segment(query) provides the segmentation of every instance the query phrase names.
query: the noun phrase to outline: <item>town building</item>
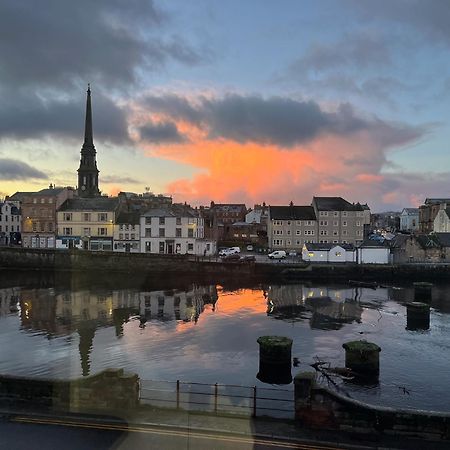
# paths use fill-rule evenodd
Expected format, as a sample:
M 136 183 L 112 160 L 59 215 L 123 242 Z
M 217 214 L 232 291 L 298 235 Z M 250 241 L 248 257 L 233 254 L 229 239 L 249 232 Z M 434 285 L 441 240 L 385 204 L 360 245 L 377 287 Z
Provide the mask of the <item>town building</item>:
M 231 225 L 237 222 L 245 222 L 247 211 L 245 204 L 218 204 L 211 202 L 209 209 L 205 208 L 202 208 L 202 214 L 206 221 L 207 232 L 206 235 L 210 238 L 216 241 L 227 240 L 233 240 L 233 230 Z
M 391 253 L 390 248 L 389 241 L 385 240 L 381 241 L 379 240 L 367 239 L 356 248 L 357 253 L 356 258 L 356 262 L 359 264 L 388 264 L 392 262 Z
M 141 251 L 140 246 L 140 211 L 128 212 L 121 211 L 117 217 L 114 226 L 114 237 L 113 250 L 118 252 L 137 253 Z
M 55 248 L 57 231 L 57 210 L 65 201 L 74 197 L 75 193 L 74 189 L 70 187 L 56 187 L 50 184 L 49 188 L 37 192 L 31 193 L 21 196 L 22 226 L 22 243 L 23 247 L 32 248 Z M 11 198 L 18 198 L 15 193 Z
M 279 249 L 300 251 L 305 243 L 317 242 L 317 222 L 315 212 L 313 206 L 296 206 L 292 203 L 287 206 L 269 206 L 269 217 L 267 229 L 268 241 L 269 248 L 275 250 Z
M 447 203 L 441 203 L 440 208 L 437 213 L 433 223 L 433 231 L 436 233 L 450 233 L 450 206 L 447 206 Z
M 419 230 L 419 208 L 404 208 L 400 215 L 400 231 L 415 232 Z
M 340 243 L 357 245 L 363 242 L 366 233 L 368 233 L 370 224 L 370 210 L 366 204 L 355 203 L 351 203 L 340 197 L 313 197 L 312 206 L 314 209 L 317 220 L 317 240 L 314 242 L 323 243 Z
M 187 205 L 178 204 L 174 204 L 164 208 L 151 208 L 140 216 L 140 234 L 141 252 L 147 253 L 166 254 L 188 254 L 208 256 L 216 254 L 216 241 L 204 238 L 204 219 L 198 211 Z
M 383 231 L 394 232 L 398 231 L 400 228 L 400 212 L 392 211 L 377 213 L 371 214 L 370 227 L 371 231 L 375 230 L 379 232 Z
M 21 243 L 21 211 L 16 202 L 8 201 L 0 202 L 0 245 L 17 245 Z
M 57 230 L 58 236 L 57 241 L 57 248 L 70 248 L 75 247 L 95 251 L 113 251 L 114 226 L 119 203 L 118 198 L 98 197 L 96 198 L 74 198 L 66 200 L 57 211 Z
M 419 232 L 427 234 L 433 231 L 434 227 L 434 221 L 438 213 L 441 208 L 441 204 L 446 204 L 450 205 L 450 198 L 426 198 L 424 204 L 419 207 Z
M 350 244 L 317 243 L 304 243 L 302 250 L 302 259 L 305 261 L 323 263 L 345 263 L 349 262 L 353 263 L 356 262 L 356 250 L 354 246 Z

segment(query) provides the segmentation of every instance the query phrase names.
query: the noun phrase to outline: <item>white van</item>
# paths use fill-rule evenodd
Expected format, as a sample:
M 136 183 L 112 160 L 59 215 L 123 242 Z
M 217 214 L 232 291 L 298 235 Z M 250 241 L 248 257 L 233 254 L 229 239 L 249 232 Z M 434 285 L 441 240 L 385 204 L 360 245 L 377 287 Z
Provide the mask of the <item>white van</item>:
M 232 247 L 228 249 L 231 254 L 238 253 L 242 252 L 241 251 L 240 247 Z
M 286 252 L 283 250 L 276 250 L 269 254 L 268 255 L 269 259 L 285 259 L 286 257 Z

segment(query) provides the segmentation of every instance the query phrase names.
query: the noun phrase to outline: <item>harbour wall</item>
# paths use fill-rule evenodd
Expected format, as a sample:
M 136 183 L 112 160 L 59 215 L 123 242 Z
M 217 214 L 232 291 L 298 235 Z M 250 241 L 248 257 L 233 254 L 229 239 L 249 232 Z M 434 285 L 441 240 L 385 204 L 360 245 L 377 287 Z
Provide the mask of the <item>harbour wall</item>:
M 113 274 L 117 273 L 133 275 L 139 274 L 147 276 L 188 276 L 192 278 L 205 278 L 260 279 L 279 279 L 283 281 L 346 281 L 350 280 L 373 281 L 384 283 L 403 281 L 445 281 L 450 279 L 450 264 L 438 263 L 412 263 L 389 265 L 358 265 L 350 263 L 329 263 L 325 264 L 307 263 L 300 261 L 284 262 L 223 262 L 214 257 L 196 257 L 192 255 L 163 255 L 153 254 L 105 252 L 92 252 L 80 250 L 26 249 L 2 247 L 0 251 L 0 269 L 7 270 L 48 271 Z

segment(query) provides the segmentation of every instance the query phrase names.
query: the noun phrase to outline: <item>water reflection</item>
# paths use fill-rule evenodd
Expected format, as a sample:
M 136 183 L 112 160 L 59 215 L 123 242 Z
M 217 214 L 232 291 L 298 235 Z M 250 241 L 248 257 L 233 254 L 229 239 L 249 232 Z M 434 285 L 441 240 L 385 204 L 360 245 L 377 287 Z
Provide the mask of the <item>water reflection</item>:
M 18 311 L 18 304 L 19 300 L 20 288 L 14 287 L 10 288 L 0 289 L 0 316 L 4 316 Z
M 143 329 L 148 321 L 168 321 L 197 322 L 206 304 L 211 304 L 213 311 L 218 298 L 216 286 L 201 286 L 193 285 L 190 290 L 172 290 L 140 291 L 126 290 L 92 292 L 88 290 L 56 292 L 52 289 L 21 290 L 17 288 L 0 290 L 1 310 L 5 314 L 10 313 L 12 305 L 18 302 L 20 309 L 21 328 L 28 332 L 44 334 L 50 339 L 56 336 L 70 336 L 76 332 L 79 337 L 79 352 L 83 377 L 90 374 L 90 357 L 96 332 L 101 327 L 114 327 L 116 337 L 121 338 L 124 334 L 124 325 L 137 316 Z
M 340 289 L 324 287 L 310 287 L 303 285 L 286 285 L 282 286 L 270 286 L 267 292 L 268 315 L 276 319 L 289 321 L 308 320 L 311 328 L 325 330 L 338 330 L 345 324 L 349 324 L 355 322 L 360 323 L 363 310 L 357 299 L 359 293 L 357 288 Z

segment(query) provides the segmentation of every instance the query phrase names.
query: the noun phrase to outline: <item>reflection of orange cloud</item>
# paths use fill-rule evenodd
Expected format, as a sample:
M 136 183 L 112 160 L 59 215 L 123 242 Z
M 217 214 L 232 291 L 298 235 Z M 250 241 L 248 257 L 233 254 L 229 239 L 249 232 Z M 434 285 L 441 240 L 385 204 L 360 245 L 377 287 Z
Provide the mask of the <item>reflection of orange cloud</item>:
M 260 290 L 243 289 L 238 291 L 226 292 L 219 288 L 218 291 L 218 300 L 216 306 L 216 311 L 220 314 L 232 315 L 247 314 L 258 314 L 265 313 L 267 309 L 267 304 L 262 291 Z

